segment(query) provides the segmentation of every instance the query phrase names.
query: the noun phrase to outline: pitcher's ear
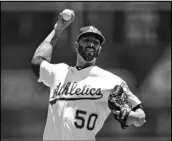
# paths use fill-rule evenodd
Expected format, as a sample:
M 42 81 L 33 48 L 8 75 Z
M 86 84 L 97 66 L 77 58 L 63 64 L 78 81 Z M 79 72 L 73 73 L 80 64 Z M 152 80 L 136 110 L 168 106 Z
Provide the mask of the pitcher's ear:
M 96 52 L 95 57 L 97 58 L 100 54 L 102 47 L 100 46 L 98 50 Z
M 79 43 L 77 42 L 75 42 L 75 50 L 78 51 L 79 45 Z
M 100 46 L 99 50 L 99 54 L 101 52 L 102 48 L 102 46 Z
M 99 56 L 101 51 L 102 47 L 101 45 L 98 51 L 98 54 Z

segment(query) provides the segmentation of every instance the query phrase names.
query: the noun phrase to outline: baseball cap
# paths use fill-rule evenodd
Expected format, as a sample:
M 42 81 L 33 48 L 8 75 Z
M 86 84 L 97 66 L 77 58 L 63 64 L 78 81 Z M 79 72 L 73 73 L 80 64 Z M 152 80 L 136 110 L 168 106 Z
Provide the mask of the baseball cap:
M 77 38 L 77 43 L 79 41 L 82 36 L 92 34 L 96 35 L 100 41 L 100 44 L 103 44 L 105 40 L 104 36 L 102 34 L 98 29 L 93 26 L 85 26 L 87 27 L 82 27 L 80 30 L 79 34 Z

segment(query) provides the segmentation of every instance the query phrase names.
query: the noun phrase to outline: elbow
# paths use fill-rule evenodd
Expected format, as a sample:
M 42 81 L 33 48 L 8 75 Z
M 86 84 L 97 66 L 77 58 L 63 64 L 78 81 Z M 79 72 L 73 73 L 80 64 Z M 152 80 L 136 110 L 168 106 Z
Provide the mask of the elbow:
M 143 110 L 141 109 L 140 108 L 139 115 L 136 119 L 134 125 L 137 127 L 143 126 L 146 122 L 146 116 Z
M 34 62 L 36 62 L 34 57 L 30 62 L 31 67 L 32 66 L 37 64 Z
M 37 57 L 35 57 L 31 59 L 30 63 L 31 67 L 36 66 L 34 65 L 38 65 Z
M 146 122 L 145 118 L 143 117 L 141 117 L 136 121 L 135 126 L 138 127 L 143 126 Z
M 43 62 L 42 61 L 46 60 L 44 57 L 40 56 L 35 56 L 37 57 L 33 57 L 31 61 L 31 65 L 39 65 Z
M 40 65 L 43 60 L 43 59 L 39 57 L 36 57 L 32 59 L 30 63 L 31 65 L 32 70 L 35 74 L 38 78 L 39 77 Z

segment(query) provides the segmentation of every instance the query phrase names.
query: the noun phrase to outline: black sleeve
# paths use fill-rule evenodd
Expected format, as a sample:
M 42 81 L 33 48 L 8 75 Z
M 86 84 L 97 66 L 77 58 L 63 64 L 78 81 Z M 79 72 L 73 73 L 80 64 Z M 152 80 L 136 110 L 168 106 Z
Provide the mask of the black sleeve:
M 31 61 L 31 66 L 32 70 L 39 79 L 40 66 L 42 62 L 42 61 L 47 60 L 45 58 L 41 56 L 36 56 L 38 57 L 34 57 Z
M 135 111 L 140 108 L 143 109 L 143 106 L 140 104 L 136 105 L 132 110 L 133 111 Z

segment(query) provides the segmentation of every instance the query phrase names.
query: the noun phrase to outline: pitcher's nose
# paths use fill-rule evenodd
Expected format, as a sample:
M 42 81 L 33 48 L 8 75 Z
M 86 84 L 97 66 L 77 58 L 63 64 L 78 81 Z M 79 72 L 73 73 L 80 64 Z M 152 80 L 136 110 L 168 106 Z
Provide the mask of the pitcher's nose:
M 89 43 L 89 47 L 94 47 L 94 44 L 93 43 Z

